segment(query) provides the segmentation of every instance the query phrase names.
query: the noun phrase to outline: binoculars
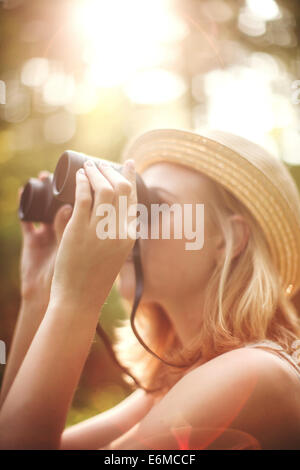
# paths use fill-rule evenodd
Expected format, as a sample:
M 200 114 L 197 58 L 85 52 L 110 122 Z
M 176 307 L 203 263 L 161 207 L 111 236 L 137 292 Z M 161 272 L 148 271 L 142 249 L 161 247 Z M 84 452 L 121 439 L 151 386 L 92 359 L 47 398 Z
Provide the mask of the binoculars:
M 123 166 L 120 164 L 73 151 L 68 150 L 63 153 L 60 158 L 55 169 L 54 173 L 47 178 L 42 180 L 35 178 L 30 178 L 25 186 L 21 196 L 18 212 L 19 218 L 24 221 L 52 223 L 57 211 L 62 205 L 67 204 L 74 205 L 75 200 L 76 172 L 83 167 L 84 162 L 88 160 L 92 160 L 98 165 L 102 160 L 109 164 L 116 170 L 121 172 Z M 136 174 L 136 178 L 137 196 L 138 202 L 150 207 L 150 204 L 156 201 L 155 192 L 146 186 L 140 175 Z

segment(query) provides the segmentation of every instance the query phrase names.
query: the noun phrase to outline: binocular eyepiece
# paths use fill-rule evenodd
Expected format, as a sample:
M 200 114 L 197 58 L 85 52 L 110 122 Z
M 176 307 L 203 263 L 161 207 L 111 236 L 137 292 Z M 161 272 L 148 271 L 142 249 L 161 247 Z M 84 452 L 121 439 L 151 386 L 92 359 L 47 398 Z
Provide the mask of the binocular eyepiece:
M 30 178 L 26 184 L 23 190 L 20 201 L 18 213 L 21 220 L 26 221 L 52 223 L 56 212 L 64 203 L 58 199 L 55 198 L 52 190 L 53 178 L 52 173 L 50 176 L 42 180 L 35 178 Z
M 22 193 L 18 212 L 19 218 L 24 221 L 31 221 L 47 223 L 52 223 L 57 211 L 62 205 L 67 204 L 74 205 L 75 200 L 76 172 L 83 167 L 84 162 L 88 160 L 92 160 L 98 165 L 102 160 L 109 164 L 115 169 L 121 172 L 123 168 L 121 164 L 105 160 L 74 151 L 65 151 L 59 159 L 54 174 L 42 180 L 35 178 L 30 178 L 26 184 Z M 138 202 L 145 204 L 148 208 L 154 202 L 156 197 L 154 191 L 149 189 L 145 184 L 140 175 L 136 174 L 137 196 Z

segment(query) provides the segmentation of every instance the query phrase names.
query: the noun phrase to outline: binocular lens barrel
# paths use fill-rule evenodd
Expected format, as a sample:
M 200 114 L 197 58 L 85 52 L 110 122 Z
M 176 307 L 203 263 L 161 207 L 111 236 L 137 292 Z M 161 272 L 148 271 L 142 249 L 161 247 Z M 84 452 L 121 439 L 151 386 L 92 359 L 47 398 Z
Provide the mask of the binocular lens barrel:
M 52 223 L 56 212 L 62 205 L 67 204 L 74 205 L 75 199 L 76 177 L 76 172 L 83 167 L 85 161 L 92 160 L 98 165 L 102 161 L 108 163 L 115 169 L 121 172 L 122 168 L 121 164 L 94 157 L 81 153 L 68 150 L 63 153 L 59 159 L 54 174 L 47 178 L 42 180 L 31 177 L 25 186 L 21 197 L 18 214 L 20 219 L 26 221 L 32 221 L 48 223 Z M 137 197 L 138 202 L 150 207 L 151 203 L 158 202 L 156 193 L 145 185 L 140 175 L 136 174 Z
M 53 190 L 54 196 L 65 203 L 74 204 L 75 198 L 76 176 L 76 172 L 81 168 L 83 168 L 84 162 L 88 160 L 93 160 L 98 165 L 102 161 L 108 163 L 117 170 L 121 171 L 123 165 L 112 162 L 77 152 L 71 151 L 65 151 L 61 156 L 58 162 L 54 173 L 53 182 Z
M 76 172 L 83 167 L 85 161 L 92 160 L 98 165 L 102 161 L 110 164 L 115 169 L 120 172 L 122 171 L 122 166 L 121 164 L 94 157 L 84 154 L 72 151 L 67 151 L 62 154 L 59 160 L 54 173 L 53 182 L 53 192 L 56 197 L 65 203 L 74 204 L 75 198 Z M 150 203 L 155 202 L 155 196 L 154 192 L 149 190 L 146 186 L 139 174 L 136 174 L 137 198 L 139 203 L 142 203 L 150 207 Z

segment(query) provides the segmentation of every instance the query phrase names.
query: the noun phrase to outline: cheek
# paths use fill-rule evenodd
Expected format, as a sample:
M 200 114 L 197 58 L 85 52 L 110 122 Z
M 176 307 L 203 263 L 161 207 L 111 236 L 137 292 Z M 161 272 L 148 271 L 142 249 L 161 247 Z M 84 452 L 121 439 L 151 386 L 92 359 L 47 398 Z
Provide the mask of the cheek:
M 186 293 L 203 288 L 209 279 L 215 266 L 213 245 L 209 242 L 205 243 L 202 249 L 193 251 L 185 249 L 186 240 L 158 240 L 156 241 L 149 241 L 148 251 L 145 250 L 143 263 L 144 269 L 145 282 L 147 289 L 163 296 L 172 296 Z
M 187 294 L 193 292 L 197 289 L 203 288 L 210 277 L 215 264 L 214 257 L 214 246 L 205 232 L 204 245 L 201 249 L 191 250 L 186 250 L 186 243 L 192 241 L 185 239 L 177 240 L 171 239 L 147 240 L 139 239 L 143 269 L 144 283 L 144 298 L 155 300 L 180 294 L 181 295 Z M 120 272 L 118 287 L 121 295 L 129 300 L 134 299 L 135 287 L 135 275 L 133 263 L 125 263 Z
M 142 258 L 143 262 L 145 282 L 148 290 L 161 293 L 174 292 L 182 282 L 186 267 L 185 264 L 185 259 L 186 253 L 184 249 L 184 242 L 181 240 L 148 240 L 144 242 L 145 247 Z
M 187 251 L 185 257 L 185 268 L 186 266 L 185 276 L 192 290 L 196 287 L 198 288 L 202 288 L 206 285 L 210 278 L 214 269 L 215 265 L 214 252 L 212 247 L 208 244 L 203 243 L 205 244 L 201 250 L 193 251 Z

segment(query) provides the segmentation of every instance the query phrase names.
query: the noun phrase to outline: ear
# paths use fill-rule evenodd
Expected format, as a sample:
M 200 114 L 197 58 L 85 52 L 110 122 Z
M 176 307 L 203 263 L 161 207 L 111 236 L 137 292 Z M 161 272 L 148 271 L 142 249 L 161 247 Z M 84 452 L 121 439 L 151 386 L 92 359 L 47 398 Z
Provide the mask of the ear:
M 232 225 L 234 237 L 233 258 L 237 257 L 245 248 L 249 240 L 250 230 L 249 226 L 243 216 L 239 214 L 234 214 L 229 216 L 229 220 Z M 222 234 L 217 238 L 216 253 L 217 257 L 219 261 L 224 253 L 225 241 Z
M 249 226 L 242 215 L 238 214 L 234 214 L 229 217 L 229 219 L 233 225 L 234 239 L 233 257 L 235 258 L 237 256 L 244 250 L 247 244 L 249 239 L 250 231 Z

